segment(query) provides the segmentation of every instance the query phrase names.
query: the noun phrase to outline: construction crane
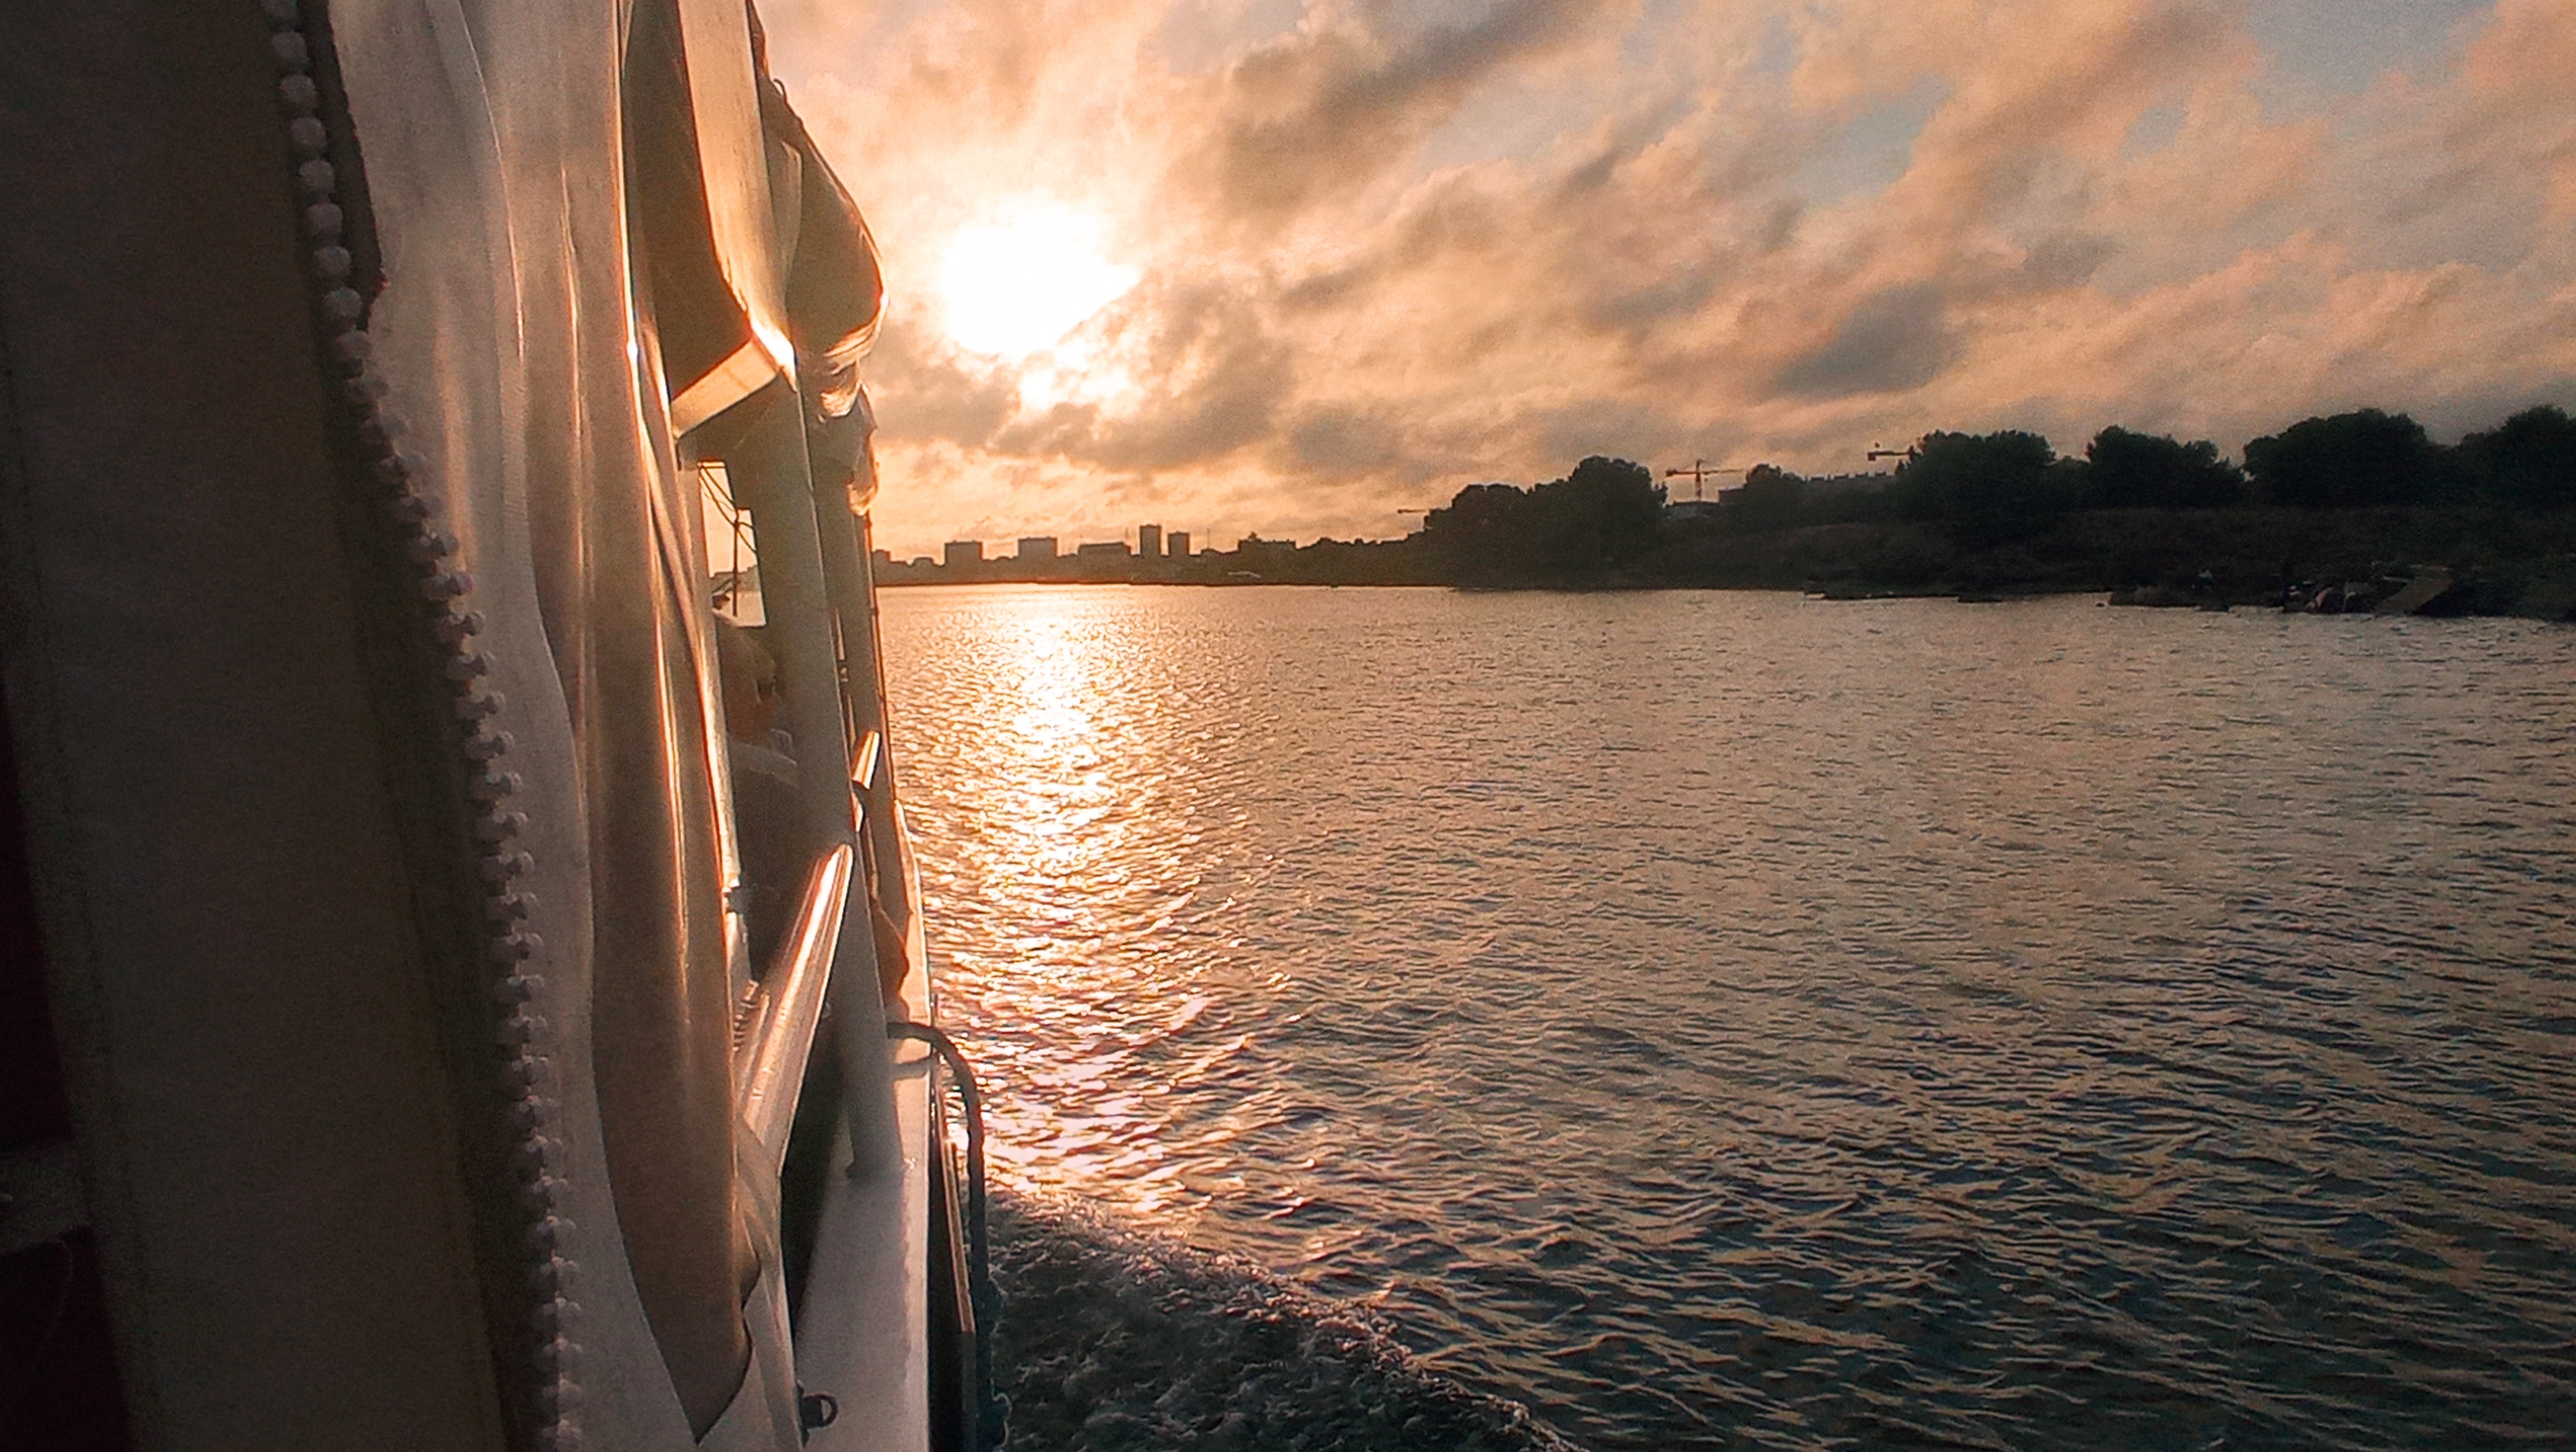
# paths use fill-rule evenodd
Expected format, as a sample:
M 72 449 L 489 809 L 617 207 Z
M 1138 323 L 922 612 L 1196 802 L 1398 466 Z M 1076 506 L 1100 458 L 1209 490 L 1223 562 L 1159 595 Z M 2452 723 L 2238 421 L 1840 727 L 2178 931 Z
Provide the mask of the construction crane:
M 1667 468 L 1662 472 L 1665 478 L 1690 477 L 1694 480 L 1693 501 L 1702 501 L 1704 480 L 1713 476 L 1722 478 L 1731 475 L 1741 475 L 1746 470 L 1731 466 L 1712 468 L 1706 466 L 1704 459 L 1696 459 L 1690 468 Z

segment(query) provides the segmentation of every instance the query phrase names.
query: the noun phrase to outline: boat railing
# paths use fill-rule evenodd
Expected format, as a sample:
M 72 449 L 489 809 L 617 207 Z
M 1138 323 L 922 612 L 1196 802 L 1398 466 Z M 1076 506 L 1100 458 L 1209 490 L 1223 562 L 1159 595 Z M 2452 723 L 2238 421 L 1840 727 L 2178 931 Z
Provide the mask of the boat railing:
M 772 965 L 757 988 L 750 1036 L 735 1065 L 734 1098 L 742 1121 L 765 1152 L 773 1175 L 784 1165 L 790 1131 L 823 1009 L 853 873 L 853 848 L 843 843 L 823 852 L 809 872 L 795 916 Z
M 874 792 L 882 746 L 882 733 L 871 726 L 861 732 L 859 743 L 851 755 L 850 776 L 853 787 L 863 802 Z

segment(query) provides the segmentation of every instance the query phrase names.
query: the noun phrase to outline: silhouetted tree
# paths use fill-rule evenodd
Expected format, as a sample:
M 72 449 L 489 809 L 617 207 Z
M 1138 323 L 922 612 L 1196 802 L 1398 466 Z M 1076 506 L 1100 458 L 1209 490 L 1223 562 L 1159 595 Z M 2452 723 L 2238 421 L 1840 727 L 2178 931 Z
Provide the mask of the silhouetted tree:
M 1422 538 L 1431 567 L 1444 578 L 1466 584 L 1586 583 L 1641 556 L 1656 543 L 1665 493 L 1642 465 L 1596 456 L 1585 459 L 1565 478 L 1543 483 L 1527 491 L 1500 482 L 1468 486 L 1426 517 Z
M 1913 457 L 1900 469 L 1894 489 L 1904 518 L 1946 523 L 1958 544 L 1978 549 L 2034 533 L 2074 503 L 2075 485 L 2067 470 L 2058 468 L 2053 448 L 2043 436 L 2019 430 L 1980 435 L 1937 432 L 1922 438 Z
M 2576 507 L 2576 420 L 2559 408 L 2542 405 L 2512 416 L 2496 429 L 2469 434 L 2458 451 L 2468 472 L 2486 495 L 2513 508 L 2543 510 Z
M 1667 493 L 1647 468 L 1631 461 L 1592 456 L 1582 460 L 1566 478 L 1537 485 L 1529 497 L 1539 537 L 1539 555 L 1550 574 L 1570 580 L 1589 580 L 1636 558 L 1654 545 Z
M 1442 578 L 1465 584 L 1507 583 L 1533 567 L 1535 527 L 1530 494 L 1512 485 L 1498 482 L 1471 485 L 1459 490 L 1448 506 L 1429 511 L 1421 537 L 1434 568 Z
M 2372 408 L 2299 422 L 2278 435 L 2255 439 L 2245 447 L 2247 470 L 2266 498 L 2276 503 L 2315 508 L 2402 505 L 2428 501 L 2443 483 L 2445 455 L 2413 418 Z
M 1725 516 L 1738 529 L 1753 531 L 1783 528 L 1803 522 L 1806 488 L 1803 479 L 1766 462 L 1747 470 L 1743 486 L 1725 498 Z
M 1495 482 L 1470 485 L 1458 491 L 1448 507 L 1432 510 L 1426 518 L 1426 531 L 1433 534 L 1480 533 L 1520 529 L 1527 523 L 1527 493 L 1511 484 Z
M 2220 459 L 2216 443 L 2201 440 L 2186 444 L 2169 437 L 2137 433 L 2115 426 L 2102 430 L 2086 448 L 2086 480 L 2093 503 L 2106 508 L 2208 508 L 2240 503 L 2246 493 L 2245 474 L 2233 464 Z

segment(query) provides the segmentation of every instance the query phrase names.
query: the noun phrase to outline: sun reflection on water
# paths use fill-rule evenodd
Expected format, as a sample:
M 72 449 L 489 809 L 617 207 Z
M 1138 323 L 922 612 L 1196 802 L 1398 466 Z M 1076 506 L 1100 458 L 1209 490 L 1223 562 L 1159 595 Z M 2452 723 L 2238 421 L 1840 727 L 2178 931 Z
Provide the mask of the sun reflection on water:
M 1083 649 L 1062 618 L 1033 614 L 1001 642 L 1010 652 L 998 706 L 1008 712 L 992 787 L 995 828 L 976 864 L 986 875 L 1001 880 L 1058 881 L 1078 879 L 1105 854 L 1103 842 L 1090 831 L 1106 816 L 1112 795 L 1104 765 L 1097 711 L 1101 661 Z
M 1167 1144 L 1151 1101 L 1197 1079 L 1210 1064 L 1196 1030 L 1216 1000 L 1191 988 L 1207 963 L 1193 940 L 1204 906 L 1196 861 L 1205 780 L 1193 779 L 1175 758 L 1176 710 L 1203 694 L 1171 674 L 1171 653 L 1142 650 L 1133 618 L 1066 591 L 981 591 L 939 678 L 901 682 L 923 718 L 982 726 L 904 743 L 917 764 L 915 814 L 945 850 L 922 864 L 949 1011 L 972 1026 L 979 1056 L 1002 1091 L 989 1096 L 995 1170 L 1024 1184 L 1110 1195 L 1138 1211 L 1157 1214 L 1203 1199 L 1225 1176 L 1204 1173 L 1222 1140 L 1198 1146 Z M 1198 1052 L 1173 1051 L 1183 1034 Z

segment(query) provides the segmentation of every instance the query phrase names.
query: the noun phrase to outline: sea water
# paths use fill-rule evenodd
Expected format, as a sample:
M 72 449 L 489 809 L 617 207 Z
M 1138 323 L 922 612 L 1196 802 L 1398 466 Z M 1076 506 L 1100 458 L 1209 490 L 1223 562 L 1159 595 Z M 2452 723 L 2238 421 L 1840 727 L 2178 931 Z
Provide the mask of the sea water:
M 964 587 L 889 591 L 882 603 L 896 739 L 951 1030 L 983 1068 L 1003 1203 L 1001 1260 L 1024 1301 L 1004 1322 L 1024 1446 L 1534 1445 L 1554 1434 L 1595 1449 L 1784 1446 L 2419 1448 L 2566 1444 L 2576 1392 L 2576 630 L 2538 625 L 2107 610 L 2088 600 L 1830 602 L 1768 594 L 1470 594 L 1431 590 Z

